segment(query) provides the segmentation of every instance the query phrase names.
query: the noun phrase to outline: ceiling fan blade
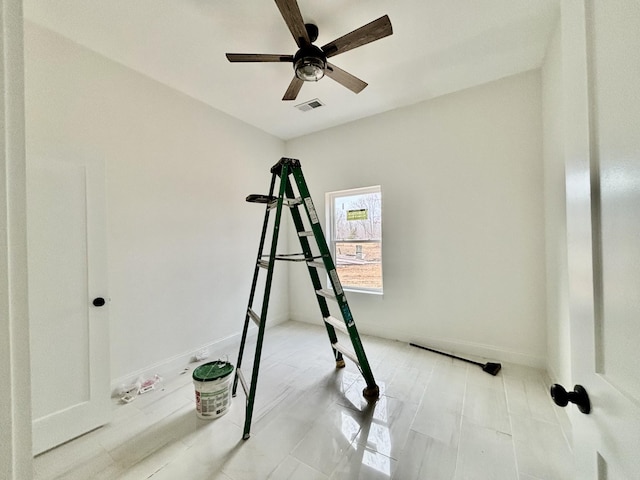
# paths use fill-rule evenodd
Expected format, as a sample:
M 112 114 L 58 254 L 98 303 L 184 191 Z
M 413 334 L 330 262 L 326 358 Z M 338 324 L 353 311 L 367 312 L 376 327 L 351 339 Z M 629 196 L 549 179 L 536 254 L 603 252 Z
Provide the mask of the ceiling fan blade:
M 363 90 L 368 84 L 360 79 L 349 73 L 330 63 L 327 63 L 327 67 L 325 71 L 325 75 L 326 75 L 350 90 L 357 94 Z
M 329 43 L 321 48 L 328 58 L 334 56 L 355 48 L 372 42 L 390 35 L 393 33 L 389 17 L 386 15 L 367 24 Z
M 304 82 L 304 81 L 300 79 L 296 76 L 294 76 L 286 92 L 282 99 L 283 100 L 295 100 Z
M 293 55 L 263 54 L 245 54 L 227 53 L 226 55 L 227 59 L 231 62 L 293 62 Z
M 302 48 L 305 45 L 309 45 L 311 42 L 308 35 L 303 18 L 296 0 L 274 0 L 279 9 L 283 18 L 294 38 L 298 47 Z

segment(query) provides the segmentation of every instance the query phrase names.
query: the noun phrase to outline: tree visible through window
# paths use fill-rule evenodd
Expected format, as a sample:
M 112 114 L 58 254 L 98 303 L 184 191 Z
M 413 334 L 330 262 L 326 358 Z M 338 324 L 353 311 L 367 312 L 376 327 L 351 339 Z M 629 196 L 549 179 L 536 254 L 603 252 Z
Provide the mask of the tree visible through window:
M 383 289 L 382 274 L 382 207 L 381 190 L 380 186 L 368 187 L 326 193 L 328 223 L 329 243 L 336 266 L 337 272 L 343 287 L 347 289 L 381 294 Z

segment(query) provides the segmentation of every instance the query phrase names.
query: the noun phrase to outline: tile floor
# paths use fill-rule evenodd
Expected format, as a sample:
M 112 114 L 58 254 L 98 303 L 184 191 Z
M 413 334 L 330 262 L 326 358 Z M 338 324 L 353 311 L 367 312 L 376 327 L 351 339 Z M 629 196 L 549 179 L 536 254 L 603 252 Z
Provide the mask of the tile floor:
M 162 390 L 148 392 L 129 404 L 114 403 L 113 421 L 108 425 L 34 458 L 35 479 L 115 479 L 250 480 L 425 479 L 572 480 L 572 467 L 570 425 L 563 410 L 553 405 L 547 392 L 549 382 L 544 372 L 507 363 L 495 378 L 478 367 L 400 343 L 363 335 L 363 343 L 382 395 L 377 403 L 369 405 L 360 394 L 365 384 L 355 366 L 347 361 L 347 368 L 336 371 L 324 327 L 290 322 L 267 329 L 251 439 L 243 442 L 244 398 L 241 387 L 228 413 L 214 421 L 196 418 L 191 372 L 196 364 L 189 365 L 189 372 L 166 377 Z M 215 352 L 207 361 L 227 353 L 235 364 L 236 352 Z

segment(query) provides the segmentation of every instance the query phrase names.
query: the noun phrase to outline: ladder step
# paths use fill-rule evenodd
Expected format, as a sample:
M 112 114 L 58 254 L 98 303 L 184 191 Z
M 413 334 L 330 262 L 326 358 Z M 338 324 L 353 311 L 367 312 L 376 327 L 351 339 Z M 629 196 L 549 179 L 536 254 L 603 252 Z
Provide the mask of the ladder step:
M 240 368 L 237 368 L 236 371 L 238 378 L 239 379 L 243 389 L 247 398 L 249 397 L 249 389 L 245 379 L 242 372 Z
M 251 318 L 257 326 L 260 326 L 261 319 L 260 318 L 250 307 L 248 310 L 248 313 Z
M 301 253 L 281 254 L 277 254 L 275 258 L 277 260 L 289 261 L 296 262 L 301 262 L 306 261 L 305 253 Z
M 336 301 L 336 297 L 333 291 L 328 289 L 319 289 L 321 290 L 316 290 L 316 294 L 325 298 Z
M 344 322 L 332 316 L 331 316 L 324 318 L 324 321 L 342 332 L 348 335 L 348 331 L 346 326 Z
M 283 204 L 288 206 L 291 207 L 293 206 L 302 204 L 302 198 L 300 197 L 296 197 L 298 198 L 284 198 L 283 200 Z
M 356 355 L 351 351 L 347 348 L 344 347 L 340 344 L 336 342 L 332 344 L 333 348 L 338 351 L 340 352 L 351 360 L 357 365 L 359 366 L 360 364 L 358 359 Z
M 314 236 L 314 232 L 312 231 L 300 231 L 299 233 L 298 231 L 298 236 L 301 237 L 310 237 Z
M 313 262 L 313 259 L 322 257 L 312 257 L 308 260 L 309 257 L 306 257 L 304 253 L 293 253 L 291 254 L 276 254 L 275 259 L 280 261 L 299 262 L 306 262 L 308 263 Z M 264 259 L 258 260 L 258 265 L 265 269 L 269 267 L 269 256 L 264 257 Z M 323 268 L 324 264 L 321 262 L 315 262 L 317 267 Z
M 325 266 L 323 262 L 319 261 L 307 261 L 307 265 L 318 268 L 325 268 Z

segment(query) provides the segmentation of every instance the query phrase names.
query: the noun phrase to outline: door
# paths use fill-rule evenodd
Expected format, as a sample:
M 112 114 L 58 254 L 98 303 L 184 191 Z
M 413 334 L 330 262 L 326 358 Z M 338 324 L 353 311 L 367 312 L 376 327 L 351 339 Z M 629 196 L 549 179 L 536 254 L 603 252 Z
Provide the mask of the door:
M 572 75 L 578 62 L 583 63 L 583 81 L 568 82 L 573 100 L 568 102 L 567 121 L 568 131 L 573 132 L 567 153 L 567 221 L 569 246 L 572 370 L 574 383 L 582 385 L 589 395 L 592 409 L 588 416 L 571 407 L 577 478 L 607 480 L 640 478 L 640 106 L 640 6 L 637 0 L 619 0 L 608 2 L 576 0 L 563 3 L 563 46 L 573 58 L 565 64 L 565 75 Z M 582 42 L 582 55 L 574 47 Z M 582 101 L 583 113 L 578 110 Z
M 48 160 L 40 162 L 29 159 L 27 163 L 27 226 L 29 307 L 30 321 L 33 438 L 34 455 L 40 453 L 108 422 L 111 408 L 110 397 L 108 322 L 108 308 L 98 298 L 107 300 L 104 167 L 98 163 L 77 163 Z

